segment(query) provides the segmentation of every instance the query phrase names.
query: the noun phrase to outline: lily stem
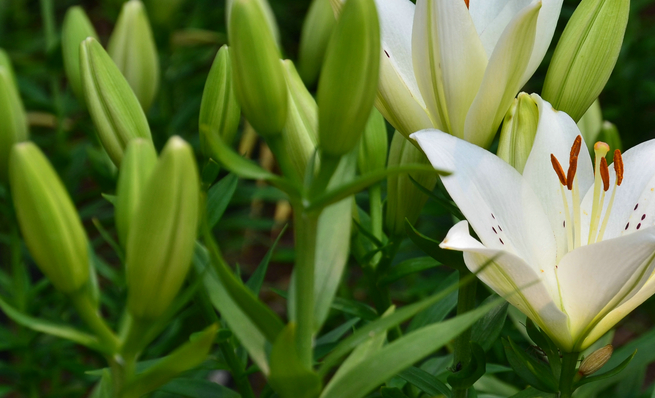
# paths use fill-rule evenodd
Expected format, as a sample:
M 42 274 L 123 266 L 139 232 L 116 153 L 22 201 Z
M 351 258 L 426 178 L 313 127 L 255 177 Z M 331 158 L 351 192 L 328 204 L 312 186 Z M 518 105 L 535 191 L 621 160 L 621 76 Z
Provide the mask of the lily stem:
M 219 347 L 231 371 L 234 381 L 239 392 L 243 398 L 255 398 L 255 396 L 242 363 L 237 357 L 231 344 L 227 341 L 223 341 L 219 343 Z
M 562 365 L 559 383 L 560 398 L 571 398 L 574 390 L 573 385 L 574 377 L 576 373 L 576 369 L 579 352 L 574 352 L 570 353 L 562 353 Z
M 461 283 L 472 273 L 465 268 L 459 271 L 459 278 L 460 284 L 458 293 L 457 316 L 461 315 L 475 308 L 476 295 L 477 289 L 477 279 L 471 278 L 465 283 Z M 460 369 L 466 366 L 471 362 L 472 354 L 470 342 L 471 338 L 471 327 L 456 338 L 454 344 L 454 351 L 453 368 Z M 468 389 L 453 390 L 453 398 L 466 398 L 468 395 Z

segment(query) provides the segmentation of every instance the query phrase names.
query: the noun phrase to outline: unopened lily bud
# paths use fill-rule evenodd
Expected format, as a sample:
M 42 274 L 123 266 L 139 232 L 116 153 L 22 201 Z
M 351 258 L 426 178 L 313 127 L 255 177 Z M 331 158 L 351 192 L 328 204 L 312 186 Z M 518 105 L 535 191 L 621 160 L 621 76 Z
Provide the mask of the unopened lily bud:
M 128 288 L 128 310 L 135 317 L 142 319 L 154 319 L 160 316 L 168 307 L 177 294 L 184 281 L 191 263 L 198 221 L 199 183 L 198 173 L 192 148 L 182 139 L 176 136 L 170 139 L 162 151 L 159 159 L 144 188 L 129 226 L 126 248 L 126 272 Z
M 336 19 L 329 0 L 313 0 L 303 24 L 298 55 L 298 67 L 299 73 L 305 83 L 310 86 L 315 84 L 319 75 L 328 43 L 335 26 L 336 26 Z
M 582 0 L 569 21 L 557 45 L 546 76 L 542 97 L 552 104 L 554 108 L 566 112 L 577 122 L 601 92 L 609 78 L 618 58 L 628 20 L 630 0 L 607 1 L 603 0 Z
M 199 126 L 204 126 L 208 128 L 200 128 L 201 147 L 207 156 L 209 156 L 206 134 L 218 134 L 227 145 L 233 142 L 240 120 L 240 107 L 234 91 L 233 76 L 229 48 L 224 45 L 219 50 L 214 60 L 206 82 L 200 107 Z
M 28 127 L 26 115 L 21 99 L 10 69 L 4 65 L 0 65 L 0 181 L 5 181 L 7 178 L 7 170 L 9 157 L 12 147 L 15 143 L 27 140 L 28 136 Z M 6 65 L 9 65 L 8 60 Z
M 12 195 L 22 235 L 33 258 L 40 269 L 57 289 L 66 294 L 72 294 L 80 290 L 89 279 L 89 265 L 87 237 L 77 212 L 63 184 L 49 162 L 37 146 L 29 142 L 14 145 L 10 158 L 9 173 Z
M 80 45 L 87 37 L 92 37 L 98 40 L 98 36 L 91 22 L 84 11 L 80 6 L 75 6 L 68 9 L 64 18 L 62 29 L 62 46 L 63 60 L 66 76 L 73 91 L 78 100 L 84 103 L 85 100 L 83 90 L 80 66 Z
M 378 17 L 374 0 L 347 0 L 328 45 L 318 87 L 317 100 L 319 107 L 319 138 L 321 150 L 329 156 L 341 156 L 352 150 L 359 141 L 371 111 L 377 90 L 380 60 L 380 37 Z
M 397 236 L 403 234 L 405 230 L 405 218 L 413 225 L 417 220 L 422 209 L 429 197 L 411 180 L 410 176 L 418 183 L 430 192 L 434 188 L 438 179 L 434 173 L 426 172 L 409 173 L 405 173 L 391 176 L 387 178 L 387 208 L 385 224 L 388 233 L 393 236 Z M 396 131 L 393 137 L 389 152 L 388 167 L 409 164 L 430 164 L 425 154 L 400 133 Z
M 266 23 L 275 42 L 279 47 L 280 38 L 280 34 L 278 25 L 273 11 L 268 1 L 266 0 L 256 0 L 259 4 L 264 15 Z M 227 30 L 229 31 L 229 29 L 231 18 L 231 11 L 235 0 L 226 0 L 226 5 L 225 9 Z
M 384 119 L 378 110 L 373 108 L 360 143 L 357 162 L 359 171 L 363 174 L 380 170 L 385 168 L 388 150 L 388 142 L 386 126 Z
M 149 110 L 158 89 L 160 75 L 157 48 L 143 3 L 138 0 L 128 0 L 123 6 L 115 27 L 108 44 L 108 53 L 124 76 L 134 92 L 144 110 Z
M 539 118 L 538 107 L 529 94 L 522 92 L 516 98 L 505 116 L 502 127 L 497 155 L 511 165 L 521 173 L 522 173 L 533 145 L 537 129 Z
M 609 344 L 595 351 L 583 360 L 581 365 L 578 370 L 578 371 L 583 377 L 588 376 L 600 370 L 611 357 L 613 352 L 613 346 Z
M 608 121 L 604 121 L 598 135 L 598 140 L 605 142 L 613 149 L 623 150 L 623 146 L 619 132 L 616 126 L 612 123 Z M 608 154 L 608 163 L 613 163 L 614 159 L 614 151 L 610 151 Z
M 117 186 L 117 201 L 115 207 L 115 219 L 116 227 L 120 243 L 124 248 L 126 244 L 129 228 L 136 211 L 137 206 L 143 194 L 147 182 L 157 162 L 157 155 L 154 148 L 150 143 L 143 139 L 138 138 L 131 141 L 128 145 L 121 166 Z
M 5 50 L 4 51 L 1 47 L 0 50 L 0 67 L 5 67 L 7 70 L 11 78 L 12 82 L 17 86 L 17 82 L 13 66 L 9 57 Z
M 264 136 L 279 135 L 284 127 L 287 115 L 287 89 L 279 51 L 266 19 L 262 6 L 258 0 L 234 0 L 231 9 L 229 29 L 230 55 L 234 77 L 235 91 L 243 112 L 256 131 Z
M 593 147 L 598 138 L 603 122 L 602 112 L 599 101 L 595 100 L 589 108 L 578 122 L 577 125 L 581 132 L 585 142 L 587 143 L 590 153 L 593 153 Z
M 133 138 L 143 138 L 152 143 L 151 132 L 144 112 L 137 98 L 126 80 L 102 46 L 94 38 L 86 38 L 80 46 L 80 65 L 83 86 L 86 102 L 93 121 L 96 127 L 100 141 L 114 163 L 119 167 L 126 146 Z
M 283 132 L 283 144 L 286 149 L 286 153 L 296 173 L 296 177 L 299 181 L 303 180 L 309 160 L 314 154 L 318 139 L 318 108 L 314 99 L 305 86 L 292 61 L 286 60 L 283 61 L 288 90 L 288 117 Z

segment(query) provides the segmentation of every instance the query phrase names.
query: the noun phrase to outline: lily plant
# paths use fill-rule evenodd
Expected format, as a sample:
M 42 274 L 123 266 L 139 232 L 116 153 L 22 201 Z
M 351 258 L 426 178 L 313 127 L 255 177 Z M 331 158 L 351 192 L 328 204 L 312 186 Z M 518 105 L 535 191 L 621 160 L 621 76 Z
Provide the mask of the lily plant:
M 605 156 L 610 149 L 606 143 L 596 143 L 594 166 L 582 137 L 574 121 L 564 112 L 556 111 L 536 94 L 531 94 L 539 109 L 539 119 L 535 141 L 522 174 L 495 155 L 484 149 L 441 131 L 425 130 L 412 134 L 435 168 L 455 170 L 454 174 L 442 178 L 443 184 L 466 218 L 453 226 L 440 246 L 446 249 L 462 251 L 467 267 L 485 283 L 531 319 L 566 353 L 580 352 L 592 344 L 631 311 L 655 293 L 655 280 L 652 276 L 655 262 L 655 139 L 645 142 L 625 152 L 615 151 L 613 164 L 608 166 Z M 469 234 L 469 222 L 478 239 Z
M 409 0 L 376 0 L 380 21 L 383 52 L 376 106 L 389 122 L 405 136 L 422 129 L 435 128 L 480 146 L 489 147 L 504 116 L 516 95 L 533 74 L 541 62 L 550 44 L 561 9 L 562 0 L 417 0 L 415 5 Z

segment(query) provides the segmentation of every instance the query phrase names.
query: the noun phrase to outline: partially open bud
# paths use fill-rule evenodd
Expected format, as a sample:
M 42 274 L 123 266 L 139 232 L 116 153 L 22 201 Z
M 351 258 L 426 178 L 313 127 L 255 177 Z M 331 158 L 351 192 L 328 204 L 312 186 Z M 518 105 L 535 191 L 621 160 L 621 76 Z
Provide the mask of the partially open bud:
M 125 247 L 127 239 L 130 224 L 135 214 L 137 206 L 143 194 L 147 182 L 157 162 L 157 155 L 152 145 L 148 142 L 139 138 L 131 141 L 128 145 L 121 166 L 117 186 L 117 201 L 115 205 L 115 222 L 119 240 L 122 246 Z
M 288 90 L 288 114 L 285 126 L 283 132 L 283 144 L 286 149 L 286 153 L 296 173 L 296 177 L 299 181 L 303 180 L 309 160 L 313 155 L 318 141 L 317 133 L 318 123 L 318 108 L 314 99 L 305 86 L 296 69 L 292 61 L 288 60 L 283 61 Z
M 298 56 L 298 71 L 304 82 L 309 86 L 314 85 L 318 79 L 328 42 L 336 24 L 336 19 L 329 0 L 313 0 L 303 23 Z
M 256 131 L 264 136 L 276 135 L 281 133 L 287 117 L 287 90 L 278 48 L 267 22 L 262 6 L 258 0 L 234 0 L 231 9 L 229 29 L 230 56 L 234 75 L 235 91 L 243 112 Z
M 100 141 L 114 163 L 119 166 L 125 149 L 130 140 L 137 138 L 143 138 L 152 143 L 150 128 L 143 110 L 130 86 L 107 53 L 94 38 L 86 38 L 80 46 L 80 64 L 82 76 L 82 81 L 86 102 L 90 113 L 97 130 Z
M 379 25 L 375 2 L 371 0 L 347 0 L 328 45 L 318 87 L 317 100 L 319 107 L 319 138 L 321 150 L 330 156 L 341 156 L 352 150 L 359 141 L 371 111 L 377 90 L 380 60 L 381 55 Z
M 522 173 L 533 145 L 537 129 L 539 118 L 538 107 L 529 94 L 522 92 L 516 98 L 505 116 L 502 127 L 501 132 L 497 155 Z
M 7 177 L 7 170 L 9 157 L 12 147 L 15 143 L 27 140 L 28 136 L 28 127 L 26 115 L 12 72 L 6 65 L 11 65 L 8 61 L 5 65 L 0 64 L 0 181 L 6 181 Z
M 199 126 L 207 126 L 209 129 L 201 128 L 200 133 L 201 147 L 205 155 L 209 156 L 206 134 L 218 134 L 227 145 L 233 142 L 240 120 L 240 107 L 234 91 L 233 76 L 229 48 L 224 45 L 219 50 L 214 60 L 206 82 L 200 107 Z
M 589 108 L 578 122 L 577 125 L 581 132 L 585 142 L 587 143 L 590 153 L 593 153 L 593 146 L 596 141 L 598 141 L 598 136 L 601 130 L 603 119 L 602 112 L 599 101 L 595 100 Z
M 360 142 L 357 161 L 359 171 L 363 174 L 379 170 L 384 169 L 387 158 L 388 148 L 388 142 L 386 126 L 384 119 L 378 110 L 373 108 Z
M 191 148 L 184 140 L 176 136 L 170 139 L 162 151 L 159 159 L 144 188 L 129 226 L 126 249 L 126 271 L 128 290 L 128 310 L 135 317 L 148 320 L 157 318 L 166 310 L 177 294 L 184 281 L 191 263 L 198 221 L 199 179 L 193 152 Z
M 87 237 L 77 212 L 63 184 L 49 162 L 37 146 L 29 142 L 15 145 L 10 155 L 9 173 L 12 195 L 22 235 L 33 258 L 40 269 L 57 289 L 66 294 L 73 294 L 82 288 L 89 279 L 89 265 Z
M 603 0 L 582 0 L 567 24 L 554 52 L 545 80 L 542 97 L 552 104 L 554 108 L 566 112 L 577 122 L 601 92 L 609 78 L 618 58 L 628 20 L 630 0 L 607 1 Z
M 598 140 L 605 142 L 610 146 L 610 148 L 616 149 L 623 150 L 623 146 L 619 132 L 616 126 L 612 123 L 608 121 L 604 121 L 601 127 L 600 132 L 598 135 Z M 607 160 L 610 164 L 614 162 L 614 151 L 610 151 L 608 154 L 608 158 Z
M 611 357 L 613 352 L 613 346 L 609 344 L 595 351 L 583 360 L 577 372 L 584 377 L 588 376 L 600 370 Z
M 144 110 L 149 110 L 158 89 L 160 75 L 157 49 L 143 3 L 138 0 L 128 0 L 123 6 L 115 27 L 108 44 L 108 53 L 124 76 L 134 92 Z
M 417 187 L 415 183 L 411 181 L 410 176 L 423 187 L 430 191 L 435 187 L 438 178 L 434 173 L 426 172 L 417 172 L 409 174 L 404 173 L 387 177 L 387 206 L 385 227 L 389 235 L 396 236 L 404 234 L 405 228 L 405 219 L 414 224 L 429 197 Z M 430 164 L 425 154 L 396 130 L 393 137 L 389 152 L 388 167 L 408 164 Z
M 92 24 L 83 9 L 79 6 L 75 6 L 68 9 L 64 18 L 62 29 L 62 51 L 64 67 L 67 79 L 77 99 L 83 103 L 85 100 L 83 90 L 80 66 L 80 45 L 87 37 L 92 37 L 98 40 L 98 36 Z

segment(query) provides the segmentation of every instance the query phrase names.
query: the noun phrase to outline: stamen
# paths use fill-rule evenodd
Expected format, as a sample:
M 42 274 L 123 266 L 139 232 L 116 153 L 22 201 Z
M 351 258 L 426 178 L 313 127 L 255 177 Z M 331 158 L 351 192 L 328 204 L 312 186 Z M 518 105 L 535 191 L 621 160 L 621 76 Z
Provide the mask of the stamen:
M 580 150 L 582 138 L 579 134 L 575 139 L 571 149 L 570 156 L 570 160 L 574 157 L 578 158 Z
M 609 186 L 609 174 L 607 168 L 607 164 L 605 157 L 609 150 L 609 145 L 600 141 L 595 143 L 594 147 L 595 157 L 595 171 L 593 196 L 591 218 L 588 239 L 588 244 L 594 243 L 596 236 L 598 226 L 600 222 L 602 210 L 604 202 L 605 192 Z M 601 196 L 601 184 L 604 189 Z
M 616 174 L 616 179 L 612 194 L 608 205 L 600 231 L 598 236 L 597 241 L 602 241 L 604 233 L 607 225 L 617 189 L 617 187 L 621 185 L 623 179 L 624 171 L 624 166 L 622 157 L 620 149 L 616 149 L 614 153 L 614 166 Z M 636 211 L 639 205 L 638 202 L 633 209 Z M 624 229 L 627 230 L 629 225 L 629 222 Z M 642 226 L 639 222 L 638 227 Z
M 468 10 L 469 7 L 469 0 L 464 0 L 464 1 Z
M 609 171 L 606 159 L 604 156 L 603 158 L 601 158 L 600 170 L 600 174 L 603 182 L 603 189 L 605 192 L 608 191 L 609 187 Z
M 552 153 L 551 156 L 551 162 L 554 169 L 562 185 L 565 186 L 567 185 L 567 181 L 566 176 L 561 165 L 557 159 Z
M 573 183 L 577 169 L 578 156 L 572 156 L 570 160 L 569 167 L 566 180 L 567 180 L 567 186 L 568 190 L 572 190 L 573 188 Z
M 624 166 L 622 158 L 621 151 L 617 148 L 614 153 L 614 164 L 616 175 L 616 185 L 619 186 L 621 185 L 623 178 L 624 170 Z

